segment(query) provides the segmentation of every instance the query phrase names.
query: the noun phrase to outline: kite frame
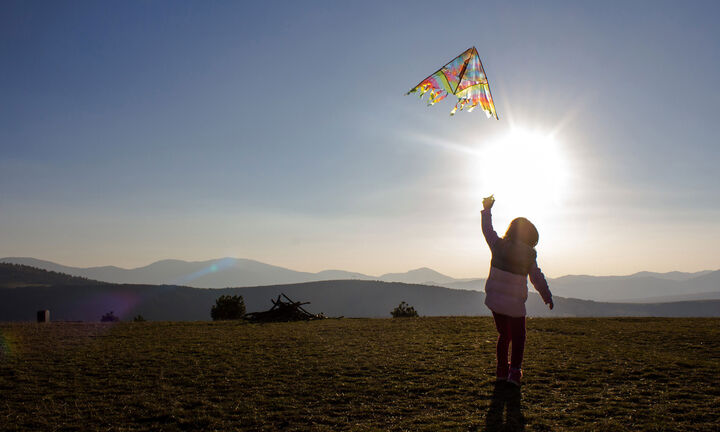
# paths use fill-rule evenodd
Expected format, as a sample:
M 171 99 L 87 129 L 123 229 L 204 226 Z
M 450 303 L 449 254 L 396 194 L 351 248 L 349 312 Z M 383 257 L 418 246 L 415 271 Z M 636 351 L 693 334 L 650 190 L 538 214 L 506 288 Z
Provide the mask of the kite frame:
M 473 49 L 477 53 L 476 47 L 474 47 L 465 50 L 458 55 L 454 56 L 451 60 L 446 63 L 437 70 L 423 79 L 410 89 L 410 91 L 406 94 L 410 94 L 411 91 L 416 88 L 424 81 L 431 76 L 438 72 L 442 72 L 447 82 L 449 83 L 447 76 L 442 70 L 455 59 L 463 54 L 467 51 Z M 464 72 L 467 62 L 463 66 L 463 72 Z M 459 84 L 458 85 L 454 91 L 456 91 Z M 479 59 L 479 54 L 478 57 Z
M 492 100 L 493 107 L 495 107 L 495 117 L 499 122 L 499 116 L 498 118 L 497 110 L 495 106 L 494 99 L 491 92 L 489 80 L 489 77 L 484 67 L 480 58 L 479 53 L 478 55 L 478 59 L 480 63 L 480 65 L 485 75 L 487 81 L 488 91 Z M 477 55 L 477 51 L 474 46 L 473 48 Z

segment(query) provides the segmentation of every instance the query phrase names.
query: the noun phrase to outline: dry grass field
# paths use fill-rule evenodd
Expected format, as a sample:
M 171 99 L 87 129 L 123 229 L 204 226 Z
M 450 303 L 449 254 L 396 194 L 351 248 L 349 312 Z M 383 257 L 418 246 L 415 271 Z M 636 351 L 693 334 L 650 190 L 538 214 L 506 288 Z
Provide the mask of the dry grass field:
M 140 430 L 305 430 L 550 431 L 720 431 L 720 319 L 529 319 L 524 384 L 520 391 L 494 384 L 495 331 L 490 318 L 453 317 L 408 319 L 348 319 L 276 324 L 248 324 L 232 322 L 90 324 L 86 323 L 0 324 L 0 430 L 92 430 L 115 431 Z

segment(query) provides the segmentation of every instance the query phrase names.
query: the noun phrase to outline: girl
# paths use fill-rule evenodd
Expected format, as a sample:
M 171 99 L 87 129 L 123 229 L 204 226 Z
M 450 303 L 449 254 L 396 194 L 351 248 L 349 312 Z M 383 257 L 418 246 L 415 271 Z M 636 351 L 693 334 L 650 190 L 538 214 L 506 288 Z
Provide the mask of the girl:
M 492 312 L 499 335 L 497 343 L 497 378 L 520 386 L 522 374 L 521 366 L 523 357 L 525 340 L 525 302 L 528 296 L 527 281 L 528 274 L 533 285 L 550 309 L 554 307 L 552 296 L 545 278 L 536 262 L 536 252 L 534 248 L 538 243 L 539 235 L 534 225 L 525 218 L 517 218 L 512 221 L 503 238 L 499 237 L 493 228 L 491 210 L 495 198 L 491 195 L 483 200 L 482 223 L 482 231 L 492 253 L 491 268 L 485 287 L 485 303 Z M 508 348 L 512 341 L 511 361 L 508 365 Z

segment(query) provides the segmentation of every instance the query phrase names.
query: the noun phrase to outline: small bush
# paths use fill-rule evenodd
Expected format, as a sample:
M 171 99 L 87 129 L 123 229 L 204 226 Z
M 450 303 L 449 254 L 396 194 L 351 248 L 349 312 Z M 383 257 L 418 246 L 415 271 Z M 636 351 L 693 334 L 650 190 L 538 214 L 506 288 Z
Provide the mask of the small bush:
M 133 322 L 144 322 L 147 320 L 141 315 L 136 315 L 138 316 L 134 317 Z
M 120 321 L 119 317 L 118 317 L 114 315 L 114 311 L 110 311 L 102 316 L 101 318 L 101 322 L 118 322 Z
M 392 317 L 394 318 L 415 317 L 419 316 L 417 312 L 413 307 L 409 305 L 403 300 L 391 313 Z
M 223 295 L 216 299 L 216 303 L 211 310 L 211 316 L 214 321 L 221 320 L 235 320 L 244 318 L 246 311 L 243 296 L 237 296 Z

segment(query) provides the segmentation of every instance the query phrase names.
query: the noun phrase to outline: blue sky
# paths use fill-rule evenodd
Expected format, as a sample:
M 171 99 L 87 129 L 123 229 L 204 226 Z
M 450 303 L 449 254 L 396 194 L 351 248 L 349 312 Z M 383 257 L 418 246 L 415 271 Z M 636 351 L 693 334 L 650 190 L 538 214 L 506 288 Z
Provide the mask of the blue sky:
M 131 268 L 166 258 L 197 260 L 228 256 L 245 257 L 306 271 L 340 268 L 374 274 L 426 266 L 458 277 L 483 276 L 490 260 L 479 229 L 480 196 L 496 192 L 496 225 L 501 232 L 513 217 L 524 215 L 537 223 L 540 232 L 539 263 L 550 276 L 573 273 L 620 274 L 643 271 L 718 269 L 716 245 L 720 242 L 720 123 L 715 119 L 720 101 L 720 33 L 714 20 L 720 10 L 718 2 L 455 2 L 449 11 L 428 2 L 9 2 L 0 4 L 0 215 L 0 256 L 31 256 L 79 266 L 114 264 Z M 429 108 L 405 91 L 473 44 L 477 47 L 491 82 L 500 121 L 489 120 L 479 111 L 449 117 L 451 99 Z M 526 192 L 503 197 L 485 174 L 516 169 L 531 156 L 509 152 L 487 157 L 486 148 L 502 146 L 504 136 L 517 129 L 552 136 L 566 172 L 562 200 L 545 200 L 548 191 L 539 186 L 556 167 L 533 162 Z

